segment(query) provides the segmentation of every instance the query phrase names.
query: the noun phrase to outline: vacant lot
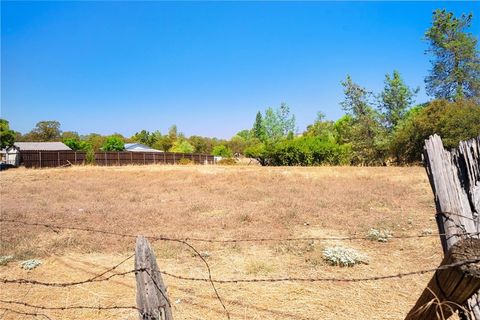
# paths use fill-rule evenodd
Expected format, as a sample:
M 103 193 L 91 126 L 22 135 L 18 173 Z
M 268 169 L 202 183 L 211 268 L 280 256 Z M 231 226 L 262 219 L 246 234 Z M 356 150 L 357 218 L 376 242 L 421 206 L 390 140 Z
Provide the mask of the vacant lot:
M 366 235 L 370 228 L 387 228 L 397 235 L 419 235 L 428 228 L 436 232 L 433 198 L 424 170 L 418 167 L 406 168 L 352 168 L 346 167 L 288 168 L 188 166 L 146 166 L 142 167 L 81 167 L 41 170 L 18 169 L 1 172 L 1 218 L 69 226 L 94 228 L 121 233 L 176 237 L 222 239 L 272 237 L 276 238 Z M 205 256 L 211 267 L 213 277 L 218 279 L 295 277 L 363 277 L 392 274 L 436 267 L 441 260 L 441 248 L 437 237 L 393 239 L 385 243 L 366 241 L 297 241 L 251 242 L 236 244 L 190 242 Z M 430 274 L 399 279 L 354 283 L 332 282 L 308 282 L 217 284 L 218 291 L 233 319 L 402 319 L 430 279 Z M 13 255 L 15 260 L 0 268 L 1 278 L 24 278 L 54 282 L 66 282 L 86 279 L 113 266 L 134 252 L 134 239 L 70 230 L 61 230 L 2 223 L 0 255 Z M 135 284 L 133 274 L 108 281 L 65 288 L 57 288 L 15 284 L 1 284 L 0 299 L 21 301 L 51 307 L 80 306 L 135 306 Z M 164 276 L 172 302 L 175 319 L 222 319 L 226 316 L 208 283 L 186 281 Z M 187 247 L 169 242 L 158 241 L 153 243 L 160 268 L 165 271 L 189 277 L 207 277 L 203 263 Z M 138 319 L 134 310 L 70 310 L 62 311 L 38 310 L 25 306 L 0 303 L 0 307 L 31 313 L 43 313 L 54 319 Z M 336 244 L 352 247 L 368 255 L 370 263 L 347 268 L 329 266 L 322 259 L 322 248 Z M 21 261 L 34 258 L 41 259 L 43 264 L 28 272 L 18 267 Z M 117 270 L 124 271 L 133 269 L 133 260 L 129 260 Z M 18 319 L 20 315 L 0 310 L 5 319 Z

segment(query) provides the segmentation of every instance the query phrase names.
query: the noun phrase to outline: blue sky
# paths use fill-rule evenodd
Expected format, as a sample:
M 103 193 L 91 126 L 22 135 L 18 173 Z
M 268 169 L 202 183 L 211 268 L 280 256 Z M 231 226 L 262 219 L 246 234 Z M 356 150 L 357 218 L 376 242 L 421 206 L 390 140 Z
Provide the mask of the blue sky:
M 466 12 L 478 13 L 470 30 L 477 37 L 480 32 L 480 3 L 474 2 L 178 2 L 1 2 L 1 117 L 9 119 L 12 129 L 26 133 L 40 120 L 59 120 L 64 131 L 77 131 L 82 134 L 93 132 L 104 134 L 118 132 L 128 136 L 142 129 L 166 131 L 174 123 L 186 134 L 229 138 L 240 130 L 251 127 L 257 111 L 286 102 L 296 116 L 300 132 L 314 120 L 318 111 L 324 112 L 328 119 L 337 120 L 343 113 L 339 105 L 343 95 L 340 81 L 350 74 L 353 80 L 374 91 L 382 89 L 385 73 L 398 69 L 408 85 L 421 87 L 417 102 L 427 101 L 423 80 L 430 68 L 429 57 L 424 54 L 427 45 L 422 38 L 431 21 L 432 11 L 437 8 L 445 8 L 459 14 Z

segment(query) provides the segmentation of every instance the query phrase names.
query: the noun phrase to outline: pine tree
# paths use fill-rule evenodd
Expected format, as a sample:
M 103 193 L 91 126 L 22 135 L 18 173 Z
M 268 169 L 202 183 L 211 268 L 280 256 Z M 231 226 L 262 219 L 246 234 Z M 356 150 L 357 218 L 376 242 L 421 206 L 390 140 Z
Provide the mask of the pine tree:
M 477 49 L 477 40 L 471 33 L 467 33 L 466 29 L 470 27 L 473 14 L 466 15 L 464 14 L 459 18 L 454 17 L 453 13 L 442 10 L 436 10 L 433 14 L 432 26 L 427 31 L 425 35 L 430 44 L 430 48 L 426 52 L 434 55 L 434 59 L 431 61 L 433 66 L 429 76 L 425 79 L 426 85 L 427 93 L 437 98 L 443 98 L 451 101 L 463 98 L 480 97 L 480 61 Z

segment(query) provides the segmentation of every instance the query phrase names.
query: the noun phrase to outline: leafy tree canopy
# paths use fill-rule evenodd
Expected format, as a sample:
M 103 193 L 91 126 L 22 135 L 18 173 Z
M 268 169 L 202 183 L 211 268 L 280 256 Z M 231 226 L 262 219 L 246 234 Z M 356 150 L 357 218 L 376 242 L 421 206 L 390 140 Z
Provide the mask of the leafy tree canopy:
M 438 99 L 444 99 L 452 101 L 463 98 L 480 97 L 480 61 L 479 54 L 477 50 L 477 39 L 471 33 L 467 33 L 467 29 L 470 27 L 473 16 L 472 14 L 464 15 L 460 17 L 455 17 L 453 13 L 445 10 L 436 10 L 433 14 L 432 26 L 427 31 L 425 35 L 430 46 L 427 52 L 433 55 L 431 62 L 432 66 L 430 73 L 425 79 L 427 92 L 431 95 Z

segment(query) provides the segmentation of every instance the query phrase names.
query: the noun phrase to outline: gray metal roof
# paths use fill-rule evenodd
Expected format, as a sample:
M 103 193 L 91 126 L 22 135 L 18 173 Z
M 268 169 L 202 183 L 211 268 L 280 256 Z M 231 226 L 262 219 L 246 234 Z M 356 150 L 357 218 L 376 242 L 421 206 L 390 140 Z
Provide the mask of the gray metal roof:
M 43 151 L 63 151 L 72 150 L 68 146 L 61 142 L 16 142 L 15 141 L 14 146 L 23 151 L 34 151 L 38 150 Z
M 140 143 L 125 143 L 125 149 L 126 151 L 137 152 L 163 152 L 163 151 L 151 148 L 150 147 Z

